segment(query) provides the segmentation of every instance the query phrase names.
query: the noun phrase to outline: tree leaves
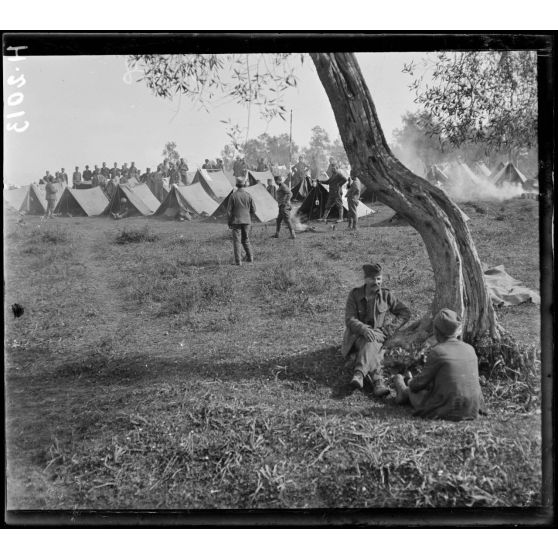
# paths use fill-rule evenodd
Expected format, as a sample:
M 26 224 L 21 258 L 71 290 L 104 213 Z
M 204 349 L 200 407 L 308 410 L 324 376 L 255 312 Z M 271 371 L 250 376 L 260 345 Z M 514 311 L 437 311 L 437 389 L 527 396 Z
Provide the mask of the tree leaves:
M 438 134 L 442 143 L 448 143 L 456 147 L 468 142 L 481 142 L 494 149 L 525 147 L 530 148 L 537 143 L 537 108 L 536 53 L 528 51 L 476 52 L 438 53 L 434 59 L 423 62 L 422 74 L 415 79 L 409 87 L 415 94 L 415 103 L 431 115 L 430 121 L 425 123 L 427 133 Z M 416 66 L 412 63 L 403 66 L 403 72 L 415 78 Z

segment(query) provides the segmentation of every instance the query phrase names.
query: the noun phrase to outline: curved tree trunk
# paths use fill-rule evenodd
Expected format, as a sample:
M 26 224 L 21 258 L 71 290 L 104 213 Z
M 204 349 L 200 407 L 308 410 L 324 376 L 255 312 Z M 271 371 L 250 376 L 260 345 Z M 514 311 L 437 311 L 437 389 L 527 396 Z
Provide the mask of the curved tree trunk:
M 377 194 L 377 199 L 401 214 L 419 233 L 425 243 L 432 266 L 435 282 L 435 295 L 431 310 L 433 315 L 442 307 L 450 307 L 463 316 L 463 338 L 474 344 L 486 335 L 498 340 L 499 330 L 479 259 L 469 230 L 459 209 L 443 191 L 408 170 L 392 153 L 386 141 L 376 113 L 375 107 L 354 53 L 310 53 L 333 109 L 341 137 L 352 168 L 356 168 L 362 182 Z M 428 320 L 422 320 L 423 328 L 427 326 Z

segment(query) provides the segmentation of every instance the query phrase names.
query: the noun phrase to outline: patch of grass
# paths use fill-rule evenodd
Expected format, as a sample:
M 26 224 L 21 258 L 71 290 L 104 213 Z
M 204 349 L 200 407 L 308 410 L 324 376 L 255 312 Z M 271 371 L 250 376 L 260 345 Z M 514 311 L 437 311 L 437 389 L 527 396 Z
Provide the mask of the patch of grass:
M 159 236 L 151 231 L 150 227 L 147 225 L 139 229 L 126 229 L 126 228 L 117 235 L 115 241 L 116 244 L 140 243 L 143 242 L 154 242 L 158 240 Z

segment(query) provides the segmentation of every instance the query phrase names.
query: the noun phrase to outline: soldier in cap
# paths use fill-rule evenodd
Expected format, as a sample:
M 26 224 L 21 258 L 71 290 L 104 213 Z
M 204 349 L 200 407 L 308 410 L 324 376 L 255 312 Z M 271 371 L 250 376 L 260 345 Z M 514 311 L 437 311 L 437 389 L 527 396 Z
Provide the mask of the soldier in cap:
M 73 188 L 76 188 L 79 183 L 81 183 L 82 177 L 81 173 L 78 166 L 76 166 L 74 172 L 72 176 Z
M 86 165 L 83 174 L 83 180 L 88 182 L 91 181 L 92 177 L 92 173 L 89 167 L 89 165 Z
M 246 262 L 253 263 L 253 254 L 250 241 L 251 215 L 256 212 L 256 207 L 253 199 L 249 193 L 245 190 L 245 179 L 241 177 L 236 177 L 236 184 L 237 190 L 230 194 L 227 207 L 228 225 L 232 231 L 235 265 L 241 265 L 241 244 L 244 250 Z
M 284 182 L 282 177 L 280 175 L 273 177 L 278 187 L 277 192 L 277 200 L 279 211 L 276 223 L 276 232 L 273 236 L 273 238 L 278 238 L 281 227 L 281 224 L 284 220 L 290 232 L 290 238 L 294 240 L 296 237 L 294 229 L 292 225 L 291 216 L 291 210 L 292 208 L 291 203 L 292 193 L 290 187 Z
M 434 331 L 437 342 L 428 355 L 426 365 L 422 371 L 405 385 L 404 378 L 398 374 L 393 377 L 396 394 L 396 403 L 401 404 L 409 403 L 413 407 L 415 416 L 434 419 L 443 419 L 456 421 L 477 419 L 478 415 L 486 413 L 479 380 L 478 361 L 474 348 L 470 345 L 458 339 L 461 329 L 461 319 L 453 310 L 445 308 L 437 313 L 433 321 Z
M 114 164 L 113 168 L 110 169 L 110 177 L 111 179 L 115 179 L 120 173 L 120 171 L 118 167 L 117 162 L 114 162 Z
M 366 379 L 372 384 L 374 396 L 381 397 L 386 395 L 390 392 L 384 383 L 381 373 L 384 343 L 392 334 L 410 319 L 410 310 L 392 294 L 390 290 L 382 287 L 382 268 L 379 263 L 363 265 L 365 285 L 352 289 L 346 302 L 345 321 L 346 326 L 341 353 L 346 357 L 355 352 L 354 374 L 351 383 L 352 387 L 362 389 Z M 392 324 L 384 323 L 388 311 L 396 317 Z

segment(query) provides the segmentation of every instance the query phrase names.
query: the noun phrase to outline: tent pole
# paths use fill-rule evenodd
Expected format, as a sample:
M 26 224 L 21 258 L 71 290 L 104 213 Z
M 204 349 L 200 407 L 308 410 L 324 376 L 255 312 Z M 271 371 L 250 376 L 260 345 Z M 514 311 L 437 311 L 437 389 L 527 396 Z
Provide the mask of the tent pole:
M 293 112 L 291 108 L 290 115 L 290 123 L 289 144 L 289 162 L 288 173 L 290 174 L 291 170 L 292 150 L 292 122 Z

